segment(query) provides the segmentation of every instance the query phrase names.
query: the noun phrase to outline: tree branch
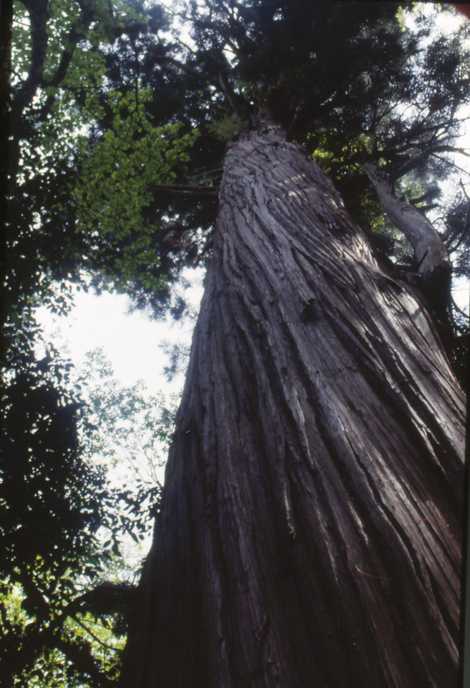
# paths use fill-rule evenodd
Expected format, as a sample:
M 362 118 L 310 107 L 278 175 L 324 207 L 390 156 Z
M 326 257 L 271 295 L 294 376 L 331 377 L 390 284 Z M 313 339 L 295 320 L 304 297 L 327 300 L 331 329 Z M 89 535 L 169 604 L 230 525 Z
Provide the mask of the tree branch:
M 67 41 L 67 46 L 63 52 L 58 66 L 55 73 L 52 78 L 46 81 L 42 85 L 45 87 L 59 87 L 65 78 L 77 44 L 83 34 L 79 33 L 74 25 L 69 33 Z M 37 118 L 40 122 L 44 120 L 51 110 L 56 100 L 56 93 L 49 95 L 44 104 L 37 115 Z
M 120 649 L 109 645 L 103 641 L 84 623 L 78 618 L 76 614 L 72 617 L 74 622 L 81 626 L 95 641 L 103 647 L 112 651 L 120 653 L 121 651 Z
M 467 194 L 464 185 L 460 179 L 460 185 L 463 191 L 464 196 L 467 202 L 466 216 L 464 225 L 462 229 L 454 229 L 454 231 L 448 231 L 444 234 L 443 239 L 449 252 L 453 252 L 458 249 L 464 240 L 470 229 L 470 200 Z
M 431 155 L 442 162 L 446 163 L 448 166 L 453 167 L 468 176 L 470 176 L 470 172 L 467 170 L 458 165 L 454 162 L 446 159 L 434 153 L 431 153 Z
M 89 611 L 97 616 L 115 613 L 121 613 L 126 614 L 128 610 L 133 604 L 137 589 L 133 586 L 123 583 L 104 582 L 80 596 L 76 598 L 63 610 L 60 619 L 62 624 L 67 616 L 74 616 L 78 612 Z
M 25 107 L 31 102 L 38 88 L 60 87 L 66 76 L 78 42 L 86 36 L 86 32 L 96 15 L 95 3 L 91 0 L 78 0 L 80 15 L 73 23 L 64 41 L 64 48 L 54 74 L 48 79 L 44 79 L 43 72 L 48 42 L 47 26 L 48 12 L 48 0 L 33 1 L 29 0 L 21 0 L 31 15 L 31 24 L 32 50 L 30 72 L 25 82 L 17 94 L 14 105 L 17 117 Z M 46 101 L 35 117 L 40 121 L 44 120 L 56 101 L 56 94 L 52 94 L 47 97 Z M 112 6 L 110 12 L 112 17 Z
M 434 146 L 429 146 L 417 156 L 410 158 L 400 166 L 396 173 L 393 176 L 394 181 L 403 176 L 415 168 L 424 160 L 428 157 L 434 156 L 439 157 L 434 154 L 441 152 L 455 153 L 470 157 L 470 153 L 466 149 L 460 148 L 445 144 L 441 144 Z M 449 164 L 452 164 L 449 160 Z
M 452 295 L 451 297 L 452 303 L 452 307 L 461 315 L 465 317 L 468 321 L 470 318 L 470 314 L 465 311 L 459 307 Z
M 237 102 L 237 98 L 232 88 L 226 75 L 221 71 L 219 71 L 217 77 L 218 83 L 230 107 L 235 115 L 242 121 L 246 115 L 242 110 L 239 103 Z
M 58 88 L 63 82 L 66 76 L 77 45 L 80 40 L 85 37 L 86 31 L 90 25 L 94 17 L 93 8 L 87 3 L 82 0 L 79 4 L 82 13 L 72 25 L 65 40 L 65 46 L 54 74 L 50 79 L 43 81 L 40 85 L 46 87 L 53 87 Z M 51 110 L 56 100 L 56 95 L 55 93 L 48 96 L 45 103 L 37 115 L 39 121 L 44 120 L 47 115 Z
M 47 29 L 48 11 L 48 4 L 47 0 L 35 0 L 35 2 L 27 1 L 23 0 L 23 3 L 29 12 L 31 24 L 31 40 L 32 44 L 30 68 L 28 76 L 16 95 L 13 102 L 13 108 L 17 117 L 24 110 L 25 106 L 31 102 L 42 79 L 43 69 L 45 61 L 48 41 Z
M 449 269 L 449 261 L 446 249 L 441 237 L 424 215 L 413 206 L 405 200 L 398 198 L 394 195 L 390 179 L 369 162 L 364 168 L 378 196 L 384 210 L 394 224 L 407 238 L 414 250 L 418 274 L 429 275 L 439 268 Z
M 209 186 L 197 186 L 175 185 L 156 185 L 152 187 L 153 191 L 159 192 L 181 194 L 217 197 L 217 188 Z
M 83 644 L 73 643 L 56 636 L 54 645 L 65 654 L 78 670 L 88 675 L 93 681 L 93 685 L 97 688 L 113 688 L 115 683 L 102 674 L 98 667 L 96 662 L 88 648 Z

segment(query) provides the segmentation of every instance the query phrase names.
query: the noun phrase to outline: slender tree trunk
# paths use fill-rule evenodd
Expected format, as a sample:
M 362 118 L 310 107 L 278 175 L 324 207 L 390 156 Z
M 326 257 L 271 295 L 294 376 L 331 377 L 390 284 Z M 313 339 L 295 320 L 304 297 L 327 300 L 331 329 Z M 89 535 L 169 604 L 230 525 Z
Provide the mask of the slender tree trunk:
M 422 302 L 409 288 L 378 269 L 361 231 L 349 219 L 337 192 L 315 164 L 273 126 L 243 135 L 228 151 L 220 193 L 220 207 L 214 249 L 167 471 L 163 503 L 141 584 L 141 602 L 130 631 L 122 686 L 136 688 L 457 688 L 463 476 L 464 400 Z
M 9 141 L 11 130 L 11 91 L 10 84 L 11 62 L 11 48 L 13 13 L 13 0 L 1 0 L 0 5 L 0 190 L 0 288 L 5 291 L 5 279 L 7 272 L 7 246 L 6 235 L 9 230 L 8 223 L 8 197 L 11 189 L 10 166 L 10 152 L 11 146 Z M 6 317 L 6 306 L 3 296 L 0 300 L 0 366 L 3 361 L 3 357 L 5 349 L 4 328 Z

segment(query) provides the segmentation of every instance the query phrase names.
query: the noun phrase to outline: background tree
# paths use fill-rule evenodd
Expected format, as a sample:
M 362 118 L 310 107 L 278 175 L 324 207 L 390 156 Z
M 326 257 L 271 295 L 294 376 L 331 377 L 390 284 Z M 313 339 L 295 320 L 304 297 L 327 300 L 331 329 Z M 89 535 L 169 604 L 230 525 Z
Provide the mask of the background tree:
M 3 548 L 1 566 L 2 685 L 56 686 L 112 685 L 117 677 L 128 619 L 130 600 L 135 593 L 135 574 L 147 549 L 152 519 L 157 513 L 159 501 L 158 456 L 162 456 L 171 434 L 174 411 L 161 396 L 150 395 L 140 383 L 126 388 L 116 381 L 112 368 L 101 351 L 91 353 L 81 370 L 69 372 L 73 379 L 61 379 L 61 393 L 68 399 L 80 390 L 80 424 L 76 425 L 73 417 L 67 422 L 68 407 L 54 407 L 60 385 L 53 378 L 51 388 L 33 387 L 37 381 L 32 375 L 15 386 L 16 397 L 9 400 L 4 431 L 7 438 L 18 437 L 19 431 L 11 425 L 16 422 L 21 428 L 33 426 L 31 433 L 24 435 L 22 452 L 18 446 L 5 453 L 1 500 L 3 509 L 9 520 L 3 520 L 1 528 Z M 19 458 L 24 456 L 29 470 L 20 472 Z M 60 372 L 67 368 L 59 358 L 55 365 Z M 33 398 L 36 403 L 36 416 L 30 421 Z M 21 474 L 22 490 L 15 484 Z
M 88 224 L 77 225 L 77 205 L 83 185 L 79 159 L 87 159 L 87 141 L 94 136 L 106 105 L 109 118 L 110 140 L 118 139 L 125 159 L 130 133 L 144 123 L 135 100 L 130 108 L 127 128 L 120 127 L 119 116 L 127 94 L 100 93 L 106 74 L 105 54 L 121 34 L 137 23 L 138 6 L 93 2 L 45 2 L 16 2 L 12 8 L 2 4 L 2 106 L 2 111 L 3 179 L 7 178 L 8 191 L 2 199 L 5 221 L 2 231 L 2 358 L 2 404 L 0 490 L 2 552 L 0 571 L 2 602 L 2 685 L 52 685 L 58 680 L 74 686 L 91 680 L 94 685 L 109 685 L 118 665 L 112 651 L 100 659 L 100 645 L 75 619 L 82 614 L 95 614 L 91 622 L 95 636 L 113 634 L 96 620 L 102 613 L 92 607 L 88 589 L 100 582 L 117 554 L 123 530 L 140 540 L 148 526 L 143 524 L 144 510 L 136 514 L 135 503 L 155 501 L 160 487 L 141 483 L 136 493 L 109 484 L 103 466 L 98 467 L 90 456 L 97 451 L 98 436 L 90 421 L 90 401 L 72 373 L 70 362 L 45 341 L 35 319 L 35 308 L 45 306 L 56 313 L 66 313 L 73 302 L 73 283 L 87 287 L 92 277 L 83 270 L 102 261 L 107 244 L 98 251 Z M 159 132 L 146 128 L 154 153 L 172 156 L 175 127 Z M 180 145 L 172 157 L 176 159 L 185 146 Z M 148 19 L 139 26 L 148 31 Z

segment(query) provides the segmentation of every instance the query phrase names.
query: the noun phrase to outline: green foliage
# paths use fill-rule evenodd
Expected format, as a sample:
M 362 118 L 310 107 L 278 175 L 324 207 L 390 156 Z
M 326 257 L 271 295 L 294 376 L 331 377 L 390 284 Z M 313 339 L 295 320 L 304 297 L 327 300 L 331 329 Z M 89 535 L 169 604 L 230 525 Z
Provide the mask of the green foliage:
M 113 277 L 115 282 L 124 285 L 143 267 L 148 269 L 141 279 L 143 287 L 150 291 L 155 284 L 153 274 L 148 268 L 152 264 L 158 268 L 158 253 L 155 246 L 158 235 L 159 224 L 145 219 L 145 210 L 151 205 L 156 185 L 173 183 L 183 171 L 191 149 L 197 137 L 197 131 L 184 134 L 180 123 L 157 127 L 153 126 L 145 108 L 151 97 L 148 91 L 141 90 L 137 93 L 110 93 L 107 99 L 112 115 L 112 125 L 95 144 L 83 144 L 81 154 L 81 172 L 74 195 L 77 205 L 77 231 L 84 233 L 98 233 L 101 238 L 108 238 L 118 253 L 113 264 Z
M 361 171 L 361 161 L 366 159 L 373 153 L 373 142 L 372 137 L 364 133 L 360 133 L 356 137 L 345 141 L 339 150 L 334 154 L 329 146 L 330 140 L 334 133 L 332 132 L 324 131 L 316 134 L 311 134 L 307 136 L 307 141 L 312 141 L 315 146 L 312 152 L 312 157 L 320 164 L 327 174 L 331 175 L 335 174 L 337 179 L 346 178 L 356 175 Z
M 104 486 L 102 471 L 85 463 L 82 458 L 78 435 L 86 426 L 83 405 L 74 389 L 70 388 L 70 363 L 61 358 L 51 347 L 42 359 L 38 360 L 25 341 L 23 348 L 4 361 L 3 378 L 6 383 L 3 390 L 1 439 L 3 458 L 0 470 L 0 496 L 2 549 L 0 557 L 0 571 L 8 576 L 14 567 L 31 567 L 39 555 L 52 570 L 60 572 L 66 569 L 71 557 L 73 561 L 86 550 L 89 537 L 97 530 L 101 519 L 100 499 Z M 30 327 L 23 335 L 32 333 Z
M 184 175 L 189 152 L 197 138 L 197 130 L 176 121 L 158 124 L 151 112 L 155 98 L 150 87 L 143 84 L 138 53 L 143 49 L 139 42 L 145 38 L 147 49 L 163 44 L 156 34 L 165 24 L 163 14 L 157 7 L 147 14 L 140 3 L 117 0 L 86 3 L 47 0 L 48 19 L 42 30 L 36 28 L 37 42 L 45 44 L 45 55 L 36 89 L 20 111 L 15 113 L 11 156 L 13 185 L 10 206 L 11 223 L 6 235 L 8 258 L 6 269 L 10 293 L 7 297 L 7 308 L 16 307 L 31 294 L 38 301 L 56 302 L 58 282 L 65 286 L 70 280 L 89 284 L 89 274 L 93 273 L 93 285 L 155 295 L 154 302 L 168 302 L 170 284 L 177 275 L 172 269 L 174 258 L 159 250 L 159 233 L 165 222 L 154 207 L 158 184 L 167 184 Z M 31 25 L 41 24 L 41 4 L 27 9 L 17 2 L 13 51 L 20 70 L 11 82 L 19 99 L 28 80 L 31 55 Z M 115 56 L 123 72 L 114 85 Z
M 67 618 L 65 625 L 65 629 L 70 637 L 81 639 L 84 642 L 89 642 L 93 647 L 93 654 L 99 663 L 101 667 L 102 672 L 114 682 L 118 679 L 121 666 L 121 659 L 125 643 L 125 635 L 119 633 L 112 622 L 112 617 L 97 619 L 90 611 Z
M 125 387 L 117 382 L 112 369 L 101 351 L 90 353 L 83 368 L 76 374 L 51 352 L 39 362 L 53 384 L 49 391 L 54 401 L 61 389 L 61 410 L 69 397 L 79 399 L 81 422 L 78 426 L 63 424 L 63 435 L 54 428 L 55 405 L 44 405 L 44 398 L 19 391 L 24 404 L 11 406 L 22 414 L 17 428 L 8 415 L 4 432 L 9 444 L 8 463 L 2 466 L 2 553 L 0 579 L 0 625 L 3 639 L 0 648 L 1 663 L 11 670 L 5 673 L 6 686 L 11 675 L 14 685 L 69 686 L 95 686 L 96 679 L 70 655 L 70 644 L 84 648 L 100 673 L 112 680 L 117 676 L 126 627 L 126 617 L 117 603 L 112 611 L 88 600 L 88 591 L 104 580 L 119 581 L 134 574 L 123 559 L 142 560 L 160 497 L 159 471 L 171 437 L 174 415 L 174 401 L 168 402 L 159 395 L 150 395 L 141 383 Z M 30 459 L 30 474 L 22 474 L 21 489 L 17 488 L 22 432 L 31 426 L 31 442 L 26 434 L 22 442 Z M 42 394 L 46 384 L 30 372 L 29 385 Z M 68 453 L 60 446 L 55 456 L 52 452 L 61 436 L 72 445 Z M 11 465 L 17 471 L 11 477 L 6 469 Z M 35 410 L 34 423 L 28 418 Z M 40 464 L 43 459 L 48 461 L 47 467 Z M 53 374 L 60 376 L 61 387 Z
M 79 434 L 87 431 L 88 427 L 78 389 L 72 385 L 69 365 L 50 347 L 44 357 L 38 360 L 31 348 L 39 333 L 30 327 L 26 329 L 23 317 L 21 339 L 15 331 L 15 342 L 22 347 L 8 354 L 3 373 L 2 419 L 0 485 L 1 540 L 0 573 L 2 602 L 0 655 L 3 669 L 0 685 L 9 685 L 14 678 L 14 685 L 34 685 L 43 672 L 40 668 L 23 682 L 23 673 L 31 668 L 44 647 L 54 647 L 53 639 L 60 636 L 60 620 L 69 602 L 75 596 L 78 576 L 89 576 L 89 558 L 98 545 L 97 534 L 105 513 L 104 498 L 108 495 L 103 469 L 84 459 Z M 33 333 L 34 341 L 28 338 Z
M 15 20 L 12 29 L 12 64 L 13 68 L 11 78 L 12 84 L 20 82 L 26 78 L 31 64 L 31 36 L 29 15 L 23 3 L 16 1 L 13 6 Z
M 114 628 L 113 616 L 98 619 L 90 613 L 79 613 L 73 610 L 73 594 L 77 595 L 77 589 L 64 589 L 62 579 L 54 590 L 55 600 L 48 600 L 48 615 L 42 614 L 42 622 L 38 620 L 40 615 L 31 606 L 30 598 L 20 583 L 7 579 L 0 582 L 0 628 L 2 635 L 2 649 L 4 672 L 0 685 L 25 686 L 38 686 L 52 688 L 76 686 L 82 688 L 90 684 L 87 672 L 74 663 L 62 647 L 89 647 L 90 654 L 103 676 L 112 680 L 117 678 L 125 636 Z M 34 565 L 38 570 L 37 579 L 42 582 L 47 574 L 42 561 L 38 559 Z
M 76 189 L 84 189 L 85 167 L 96 175 L 94 182 L 114 193 L 105 169 L 100 176 L 99 166 L 109 154 L 127 164 L 128 153 L 134 153 L 126 179 L 141 173 L 145 147 L 156 165 L 143 171 L 143 185 L 135 187 L 132 209 L 136 214 L 145 200 L 145 185 L 163 179 L 173 165 L 183 167 L 186 147 L 194 135 L 179 140 L 179 124 L 159 129 L 152 124 L 144 107 L 135 108 L 135 80 L 121 84 L 121 91 L 109 89 L 108 70 L 109 52 L 116 39 L 142 18 L 137 9 L 124 2 L 41 2 L 16 4 L 13 55 L 17 71 L 12 75 L 13 111 L 9 157 L 11 182 L 8 223 L 5 228 L 6 261 L 1 263 L 5 311 L 2 322 L 2 404 L 0 486 L 1 541 L 0 567 L 1 685 L 64 686 L 105 685 L 117 675 L 120 654 L 104 648 L 96 637 L 121 643 L 125 627 L 122 611 L 109 617 L 87 610 L 85 593 L 104 577 L 126 575 L 121 552 L 129 538 L 142 542 L 148 534 L 159 497 L 159 484 L 148 477 L 122 487 L 109 479 L 110 455 L 96 459 L 99 432 L 93 422 L 85 384 L 75 378 L 69 362 L 44 341 L 34 318 L 35 306 L 46 306 L 57 313 L 66 313 L 72 302 L 71 281 L 90 281 L 83 269 L 106 265 L 108 246 L 113 253 L 116 246 L 99 223 L 90 228 L 77 215 Z M 128 221 L 116 226 L 119 241 L 133 243 L 129 232 L 139 233 L 139 217 L 131 228 L 128 217 L 113 216 Z M 131 268 L 118 265 L 121 284 L 126 284 Z M 120 457 L 127 449 L 124 428 L 120 429 Z M 96 132 L 112 131 L 102 145 L 96 143 Z M 101 243 L 92 235 L 102 229 L 105 237 Z M 143 408 L 135 389 L 133 405 Z M 148 430 L 148 451 L 153 443 Z
M 108 549 L 112 552 L 118 541 L 122 548 L 127 549 L 133 544 L 147 540 L 159 501 L 162 472 L 173 431 L 177 399 L 149 392 L 144 383 L 140 382 L 126 386 L 116 381 L 113 370 L 101 349 L 89 353 L 79 373 L 78 379 L 86 405 L 91 431 L 83 437 L 85 455 L 100 465 L 106 466 L 112 499 L 109 510 L 110 516 L 101 520 L 101 551 Z
M 223 116 L 219 119 L 212 121 L 208 126 L 208 131 L 214 135 L 218 139 L 224 142 L 228 142 L 240 133 L 246 126 L 246 122 L 242 122 L 238 116 L 234 114 Z

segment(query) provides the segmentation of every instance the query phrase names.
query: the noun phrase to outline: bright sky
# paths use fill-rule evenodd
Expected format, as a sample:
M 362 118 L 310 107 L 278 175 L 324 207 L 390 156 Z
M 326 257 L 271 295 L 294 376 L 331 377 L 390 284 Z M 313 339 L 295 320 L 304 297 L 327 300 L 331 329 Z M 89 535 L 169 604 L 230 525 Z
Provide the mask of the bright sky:
M 181 376 L 177 376 L 172 383 L 168 383 L 163 374 L 164 368 L 169 364 L 168 357 L 161 348 L 162 343 L 190 343 L 193 322 L 185 320 L 176 323 L 169 318 L 162 320 L 153 320 L 143 311 L 129 312 L 130 300 L 127 296 L 107 293 L 98 296 L 90 292 L 78 291 L 75 298 L 75 305 L 70 315 L 65 317 L 51 315 L 45 307 L 38 310 L 38 318 L 45 330 L 46 336 L 62 351 L 67 354 L 78 367 L 88 351 L 97 348 L 102 348 L 112 364 L 118 380 L 125 385 L 134 383 L 138 380 L 144 380 L 150 391 L 180 392 L 182 383 Z M 192 286 L 185 294 L 191 306 L 198 308 L 203 289 L 202 283 L 203 275 L 202 270 L 186 270 L 183 276 L 190 281 Z

